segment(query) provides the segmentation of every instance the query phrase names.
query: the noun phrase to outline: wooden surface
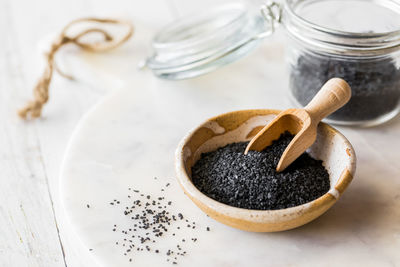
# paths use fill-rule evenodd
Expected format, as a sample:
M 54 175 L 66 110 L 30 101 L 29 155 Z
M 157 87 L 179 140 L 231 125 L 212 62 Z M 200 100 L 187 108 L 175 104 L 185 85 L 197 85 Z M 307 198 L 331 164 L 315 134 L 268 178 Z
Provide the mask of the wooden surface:
M 92 259 L 87 257 L 87 252 L 81 250 L 80 245 L 73 236 L 66 225 L 58 193 L 58 175 L 65 148 L 72 131 L 83 114 L 113 87 L 96 84 L 95 77 L 83 76 L 76 70 L 70 71 L 79 81 L 69 81 L 55 75 L 50 91 L 50 102 L 44 109 L 44 117 L 36 121 L 24 122 L 17 117 L 16 112 L 31 96 L 32 87 L 43 69 L 42 46 L 46 47 L 47 43 L 66 23 L 75 18 L 89 16 L 121 16 L 131 20 L 136 24 L 145 24 L 155 29 L 159 29 L 174 18 L 215 1 L 190 1 L 176 0 L 124 1 L 90 0 L 56 1 L 1 0 L 0 5 L 0 143 L 1 150 L 0 163 L 1 174 L 0 184 L 0 267 L 49 266 L 55 267 L 62 266 L 76 267 L 85 266 L 93 266 Z M 80 57 L 80 52 L 73 48 L 65 48 L 59 57 Z

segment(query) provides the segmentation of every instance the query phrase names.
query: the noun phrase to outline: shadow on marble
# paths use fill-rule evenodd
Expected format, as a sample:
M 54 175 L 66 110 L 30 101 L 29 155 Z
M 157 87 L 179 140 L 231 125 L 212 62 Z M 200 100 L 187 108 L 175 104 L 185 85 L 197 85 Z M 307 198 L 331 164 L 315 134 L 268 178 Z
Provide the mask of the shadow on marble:
M 400 127 L 400 114 L 399 114 L 395 116 L 395 117 L 388 121 L 382 124 L 371 128 L 371 129 L 375 128 L 379 128 L 381 130 L 391 130 L 392 128 L 396 128 Z
M 363 185 L 360 185 L 348 190 L 345 195 L 341 198 L 339 202 L 318 219 L 300 228 L 294 229 L 291 234 L 300 235 L 304 233 L 321 232 L 328 234 L 340 235 L 340 233 L 347 234 L 348 231 L 355 227 L 365 227 L 376 224 L 377 220 L 379 220 L 382 214 L 382 210 L 380 207 L 380 199 L 378 198 L 378 194 L 368 187 Z M 368 200 L 364 200 L 364 196 L 368 196 Z
M 329 210 L 323 215 L 314 221 L 308 224 L 298 228 L 284 232 L 278 233 L 282 237 L 293 239 L 294 238 L 309 239 L 315 242 L 317 235 L 319 242 L 327 246 L 342 242 L 352 237 L 358 239 L 362 242 L 366 242 L 377 235 L 387 235 L 391 234 L 390 229 L 395 229 L 399 219 L 397 213 L 392 210 L 393 206 L 397 206 L 396 202 L 396 198 L 400 198 L 398 194 L 388 188 L 391 188 L 390 181 L 381 180 L 385 176 L 378 176 L 370 169 L 379 169 L 379 164 L 375 164 L 371 163 L 360 168 L 357 175 L 348 189 L 338 202 Z

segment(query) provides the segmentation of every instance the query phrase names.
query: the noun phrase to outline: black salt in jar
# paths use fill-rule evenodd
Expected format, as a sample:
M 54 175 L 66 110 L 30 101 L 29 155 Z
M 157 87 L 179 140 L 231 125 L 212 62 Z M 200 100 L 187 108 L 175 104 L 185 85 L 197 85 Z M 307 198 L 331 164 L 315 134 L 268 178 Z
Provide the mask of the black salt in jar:
M 352 97 L 348 104 L 328 117 L 327 121 L 338 124 L 353 125 L 374 125 L 385 122 L 399 113 L 400 107 L 400 2 L 392 0 L 284 0 L 283 3 L 270 1 L 260 8 L 240 2 L 235 2 L 184 17 L 168 25 L 154 37 L 151 54 L 143 61 L 141 67 L 151 69 L 155 75 L 161 78 L 172 80 L 188 79 L 207 73 L 238 60 L 255 49 L 263 39 L 273 34 L 280 25 L 288 37 L 286 43 L 291 97 L 298 106 L 306 105 L 326 81 L 334 77 L 344 78 L 352 88 Z
M 344 78 L 350 85 L 352 89 L 352 97 L 346 105 L 328 117 L 327 121 L 338 124 L 367 126 L 379 124 L 388 120 L 398 114 L 400 107 L 400 3 L 388 0 L 372 1 L 361 0 L 343 1 L 321 1 L 294 0 L 286 2 L 282 24 L 284 25 L 289 39 L 287 54 L 289 69 L 289 79 L 291 95 L 296 104 L 304 106 L 309 102 L 327 80 L 334 77 Z
M 330 116 L 329 120 L 338 121 L 344 124 L 352 124 L 357 123 L 361 124 L 374 123 L 378 122 L 393 112 L 397 113 L 400 97 L 400 71 L 390 58 L 380 59 L 358 60 L 343 60 L 331 57 L 326 57 L 318 55 L 309 54 L 298 57 L 292 67 L 290 75 L 290 88 L 295 99 L 303 106 L 307 105 L 322 86 L 326 80 L 335 77 L 339 77 L 344 79 L 351 85 L 352 91 L 352 96 L 349 102 L 342 108 Z

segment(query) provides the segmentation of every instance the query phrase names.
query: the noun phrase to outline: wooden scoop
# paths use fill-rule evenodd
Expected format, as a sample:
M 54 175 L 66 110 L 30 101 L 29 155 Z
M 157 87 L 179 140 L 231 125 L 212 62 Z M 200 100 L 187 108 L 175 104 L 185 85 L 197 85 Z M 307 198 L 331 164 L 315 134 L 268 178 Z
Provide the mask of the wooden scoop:
M 284 151 L 280 159 L 276 169 L 279 173 L 286 168 L 294 161 L 308 148 L 314 143 L 316 139 L 318 122 L 338 109 L 348 102 L 351 96 L 351 89 L 347 82 L 339 78 L 333 78 L 326 82 L 317 94 L 304 109 L 289 109 L 280 113 L 251 140 L 245 150 L 245 155 L 250 150 L 262 151 L 280 137 L 281 134 L 288 131 L 295 136 Z

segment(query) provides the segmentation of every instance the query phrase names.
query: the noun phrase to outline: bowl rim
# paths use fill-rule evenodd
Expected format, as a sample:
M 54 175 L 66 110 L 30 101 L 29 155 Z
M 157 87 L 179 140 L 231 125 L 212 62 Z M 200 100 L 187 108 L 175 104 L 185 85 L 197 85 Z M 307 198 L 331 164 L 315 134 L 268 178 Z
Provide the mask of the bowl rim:
M 276 115 L 282 110 L 270 109 L 246 109 L 227 112 L 207 119 L 191 130 L 181 139 L 175 153 L 175 167 L 178 181 L 181 187 L 187 196 L 198 205 L 198 202 L 210 209 L 218 212 L 225 216 L 234 217 L 239 219 L 250 220 L 257 223 L 265 223 L 266 221 L 275 222 L 277 217 L 284 221 L 289 221 L 300 215 L 305 213 L 313 208 L 317 208 L 321 206 L 331 205 L 338 200 L 352 180 L 356 169 L 356 155 L 353 147 L 346 137 L 336 129 L 328 124 L 321 122 L 321 125 L 340 137 L 349 150 L 349 163 L 350 168 L 345 168 L 342 172 L 339 178 L 335 184 L 331 186 L 328 192 L 318 198 L 304 204 L 283 209 L 269 210 L 258 210 L 241 208 L 228 205 L 213 199 L 203 193 L 193 184 L 189 175 L 186 170 L 184 159 L 184 150 L 185 146 L 194 134 L 208 122 L 220 117 L 242 112 L 265 112 L 265 115 Z M 257 116 L 264 116 L 262 115 L 254 115 Z

